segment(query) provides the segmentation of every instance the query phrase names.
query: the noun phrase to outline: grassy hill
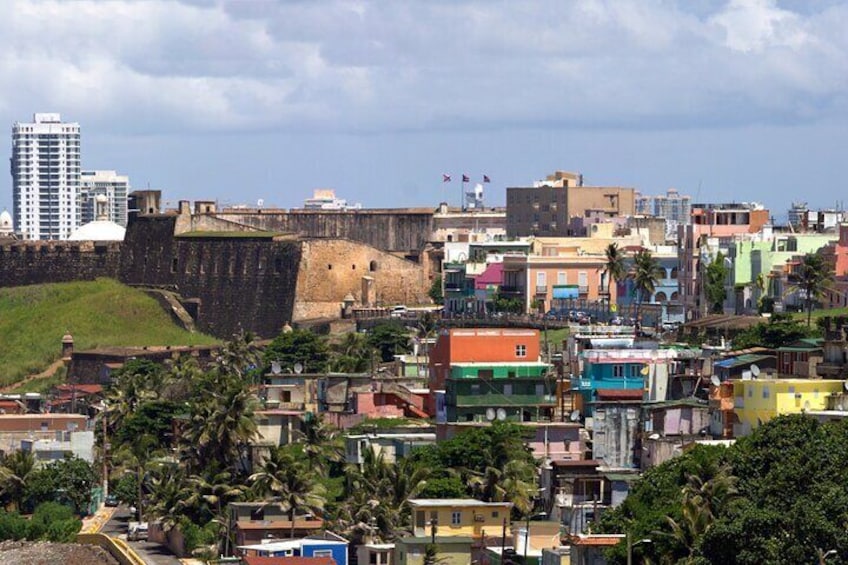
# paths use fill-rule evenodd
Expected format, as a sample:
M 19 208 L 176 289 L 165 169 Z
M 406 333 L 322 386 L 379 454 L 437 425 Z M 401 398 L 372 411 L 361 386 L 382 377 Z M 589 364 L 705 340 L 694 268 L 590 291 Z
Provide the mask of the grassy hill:
M 93 282 L 62 283 L 0 289 L 0 386 L 14 383 L 29 375 L 44 370 L 51 362 L 60 357 L 62 336 L 68 331 L 74 336 L 76 350 L 107 346 L 185 345 L 213 344 L 219 341 L 214 338 L 201 333 L 190 333 L 175 325 L 154 299 L 137 290 L 108 279 L 100 279 Z

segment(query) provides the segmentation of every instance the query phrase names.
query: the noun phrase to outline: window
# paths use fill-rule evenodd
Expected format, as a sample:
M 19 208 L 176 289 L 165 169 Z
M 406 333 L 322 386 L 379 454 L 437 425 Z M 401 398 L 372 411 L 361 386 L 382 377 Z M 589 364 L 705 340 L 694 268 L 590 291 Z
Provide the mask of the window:
M 472 384 L 470 387 L 470 394 L 473 395 L 479 395 L 480 393 L 480 385 L 478 384 Z
M 492 518 L 498 518 L 499 516 L 499 512 L 497 511 L 493 511 L 492 514 Z
M 764 399 L 768 399 L 770 395 L 770 392 L 769 387 L 763 387 L 762 394 L 762 398 Z
M 451 524 L 454 525 L 460 525 L 462 520 L 462 515 L 460 511 L 453 511 L 451 517 Z
M 537 272 L 536 275 L 536 283 L 537 287 L 545 287 L 546 285 L 546 272 Z
M 641 376 L 640 370 L 641 372 L 642 367 L 639 365 L 634 364 L 629 366 L 629 376 L 633 378 L 635 378 Z
M 624 365 L 620 364 L 615 364 L 617 365 L 613 365 L 613 377 L 617 378 L 621 378 L 624 377 Z
M 333 555 L 332 550 L 327 549 L 329 550 L 314 550 L 312 556 L 313 557 L 332 557 Z
M 503 395 L 508 396 L 513 394 L 513 385 L 510 383 L 505 383 L 503 387 Z
M 557 275 L 557 284 L 559 285 L 563 285 L 567 284 L 567 272 L 558 272 Z
M 518 344 L 517 346 L 516 344 L 515 351 L 516 357 L 523 358 L 527 357 L 526 345 L 522 344 Z

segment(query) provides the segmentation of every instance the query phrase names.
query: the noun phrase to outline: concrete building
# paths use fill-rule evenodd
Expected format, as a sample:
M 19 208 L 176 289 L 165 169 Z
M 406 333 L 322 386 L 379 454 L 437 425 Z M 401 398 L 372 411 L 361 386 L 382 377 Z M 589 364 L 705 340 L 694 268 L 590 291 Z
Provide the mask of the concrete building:
M 635 210 L 636 214 L 640 214 L 664 218 L 668 221 L 677 225 L 687 225 L 691 220 L 691 197 L 687 195 L 681 195 L 675 188 L 669 188 L 665 195 L 644 195 L 637 191 L 635 197 Z
M 12 148 L 11 165 L 14 225 L 16 233 L 24 240 L 66 240 L 80 224 L 78 204 L 81 178 L 80 159 L 80 127 L 78 123 L 62 122 L 59 113 L 36 113 L 31 123 L 16 122 L 12 128 Z
M 361 204 L 357 203 L 349 206 L 345 199 L 337 198 L 333 189 L 314 189 L 312 198 L 305 199 L 303 208 L 310 210 L 354 210 L 361 209 Z
M 707 314 L 708 305 L 704 295 L 703 274 L 708 264 L 721 252 L 727 257 L 729 244 L 733 237 L 760 232 L 769 225 L 770 218 L 768 210 L 758 203 L 727 203 L 713 204 L 692 204 L 691 224 L 678 227 L 680 295 L 688 318 L 700 317 Z
M 734 423 L 734 437 L 740 437 L 748 434 L 760 425 L 779 415 L 794 414 L 811 411 L 819 411 L 827 409 L 830 395 L 842 393 L 845 381 L 832 379 L 758 379 L 756 380 L 740 380 L 733 383 L 735 403 L 735 413 L 739 423 Z
M 129 176 L 121 175 L 112 170 L 91 170 L 81 172 L 80 182 L 79 215 L 81 224 L 86 224 L 99 219 L 97 197 L 104 197 L 106 202 L 105 219 L 124 227 L 127 225 L 128 213 L 128 196 L 130 189 Z
M 571 218 L 595 214 L 610 218 L 634 214 L 635 189 L 620 187 L 584 186 L 581 174 L 558 171 L 543 180 L 537 182 L 531 187 L 507 187 L 507 236 L 514 237 L 534 235 L 555 237 L 573 235 L 568 232 Z

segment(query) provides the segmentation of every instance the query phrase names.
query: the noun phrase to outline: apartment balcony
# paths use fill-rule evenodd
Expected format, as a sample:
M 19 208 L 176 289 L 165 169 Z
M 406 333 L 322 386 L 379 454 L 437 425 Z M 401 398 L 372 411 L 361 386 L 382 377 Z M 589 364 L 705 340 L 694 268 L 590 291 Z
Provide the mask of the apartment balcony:
M 511 395 L 506 395 L 498 393 L 492 393 L 488 394 L 468 395 L 456 395 L 456 405 L 458 408 L 469 407 L 499 407 L 510 408 L 508 407 L 548 406 L 555 407 L 558 403 L 556 395 L 543 395 L 529 394 L 521 395 L 517 394 Z
M 578 293 L 582 295 L 588 294 L 589 290 L 589 288 L 586 284 L 586 286 L 578 286 Z
M 536 286 L 535 289 L 535 293 L 537 296 L 540 295 L 547 295 L 548 291 L 548 287 L 543 285 L 541 286 Z

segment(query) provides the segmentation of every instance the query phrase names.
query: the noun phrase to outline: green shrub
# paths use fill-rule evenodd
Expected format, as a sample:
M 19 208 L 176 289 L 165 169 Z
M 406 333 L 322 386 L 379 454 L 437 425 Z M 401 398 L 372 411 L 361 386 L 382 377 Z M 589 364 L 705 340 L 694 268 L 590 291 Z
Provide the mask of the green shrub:
M 17 540 L 26 539 L 28 532 L 28 521 L 16 512 L 7 512 L 4 510 L 0 510 L 0 540 Z

